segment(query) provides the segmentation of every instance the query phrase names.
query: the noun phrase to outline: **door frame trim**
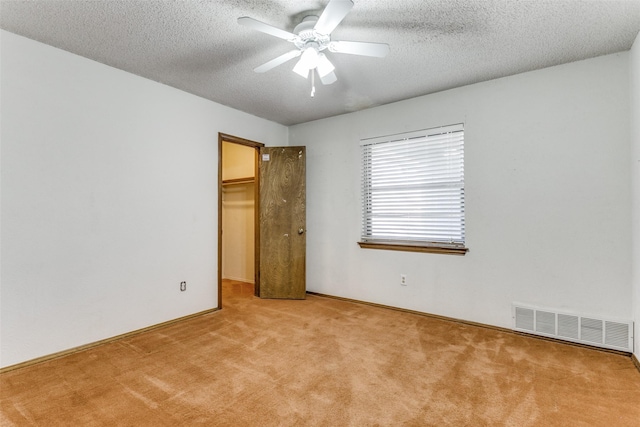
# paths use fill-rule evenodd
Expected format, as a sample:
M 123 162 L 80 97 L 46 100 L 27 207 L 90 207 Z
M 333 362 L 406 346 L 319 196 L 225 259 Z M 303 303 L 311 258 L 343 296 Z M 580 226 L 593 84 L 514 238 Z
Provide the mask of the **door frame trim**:
M 260 186 L 258 168 L 259 149 L 266 144 L 219 132 L 218 135 L 218 244 L 218 267 L 217 271 L 218 291 L 217 309 L 222 309 L 222 187 L 222 168 L 223 164 L 222 153 L 222 143 L 227 142 L 247 146 L 255 149 L 254 180 L 255 185 L 254 197 L 255 201 L 254 210 L 254 270 L 255 294 L 259 297 L 260 285 L 260 273 L 259 268 L 260 264 L 259 243 L 260 230 L 259 217 L 259 190 Z

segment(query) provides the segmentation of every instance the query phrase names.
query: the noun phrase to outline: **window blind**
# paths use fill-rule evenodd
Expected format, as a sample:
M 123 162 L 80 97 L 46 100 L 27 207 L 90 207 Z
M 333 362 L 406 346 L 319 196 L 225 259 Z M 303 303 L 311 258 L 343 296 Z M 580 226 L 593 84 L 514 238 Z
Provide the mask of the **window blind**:
M 361 141 L 362 157 L 362 200 L 363 206 L 362 241 L 367 242 L 426 245 L 443 245 L 464 246 L 465 238 L 464 193 L 464 132 L 462 123 L 449 126 Z

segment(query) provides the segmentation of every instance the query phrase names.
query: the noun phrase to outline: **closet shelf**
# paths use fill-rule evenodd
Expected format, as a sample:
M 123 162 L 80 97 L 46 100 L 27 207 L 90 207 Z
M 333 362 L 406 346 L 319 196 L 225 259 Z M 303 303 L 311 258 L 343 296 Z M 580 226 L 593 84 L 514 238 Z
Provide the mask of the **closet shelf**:
M 238 178 L 223 180 L 222 182 L 222 186 L 236 185 L 241 184 L 254 183 L 255 181 L 254 177 L 247 177 L 243 178 Z

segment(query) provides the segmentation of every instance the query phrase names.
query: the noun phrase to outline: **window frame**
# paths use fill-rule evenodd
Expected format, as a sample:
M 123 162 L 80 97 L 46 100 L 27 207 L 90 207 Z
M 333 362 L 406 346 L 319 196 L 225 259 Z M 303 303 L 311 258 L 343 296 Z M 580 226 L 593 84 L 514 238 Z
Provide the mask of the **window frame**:
M 429 253 L 459 255 L 465 255 L 469 250 L 466 246 L 466 210 L 464 205 L 465 195 L 464 170 L 464 123 L 438 127 L 380 137 L 363 139 L 360 141 L 361 151 L 361 198 L 361 237 L 357 244 L 364 249 L 374 249 Z M 366 195 L 365 184 L 366 179 L 364 147 L 373 145 L 382 144 L 421 138 L 427 139 L 434 136 L 462 131 L 462 151 L 461 160 L 462 164 L 461 209 L 462 225 L 460 231 L 462 238 L 461 242 L 450 242 L 422 240 L 405 240 L 377 239 L 373 237 L 366 237 L 367 219 Z

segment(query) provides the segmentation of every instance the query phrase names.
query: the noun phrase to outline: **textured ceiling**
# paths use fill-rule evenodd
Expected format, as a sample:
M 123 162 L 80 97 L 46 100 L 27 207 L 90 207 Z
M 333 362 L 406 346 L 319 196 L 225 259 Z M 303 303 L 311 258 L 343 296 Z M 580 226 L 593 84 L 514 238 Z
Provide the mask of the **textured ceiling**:
M 329 0 L 189 0 L 185 1 L 79 0 L 0 0 L 0 28 L 165 84 L 257 116 L 288 125 L 314 120 L 504 76 L 629 49 L 640 29 L 640 0 L 354 0 L 355 6 L 333 33 L 332 39 L 389 43 L 391 51 L 384 59 L 334 53 L 327 54 L 336 67 L 337 82 L 328 86 L 318 85 L 315 98 L 310 97 L 310 82 L 292 72 L 295 59 L 264 74 L 253 73 L 254 68 L 290 50 L 293 46 L 286 41 L 237 25 L 237 17 L 248 16 L 289 31 L 307 14 L 320 14 Z

